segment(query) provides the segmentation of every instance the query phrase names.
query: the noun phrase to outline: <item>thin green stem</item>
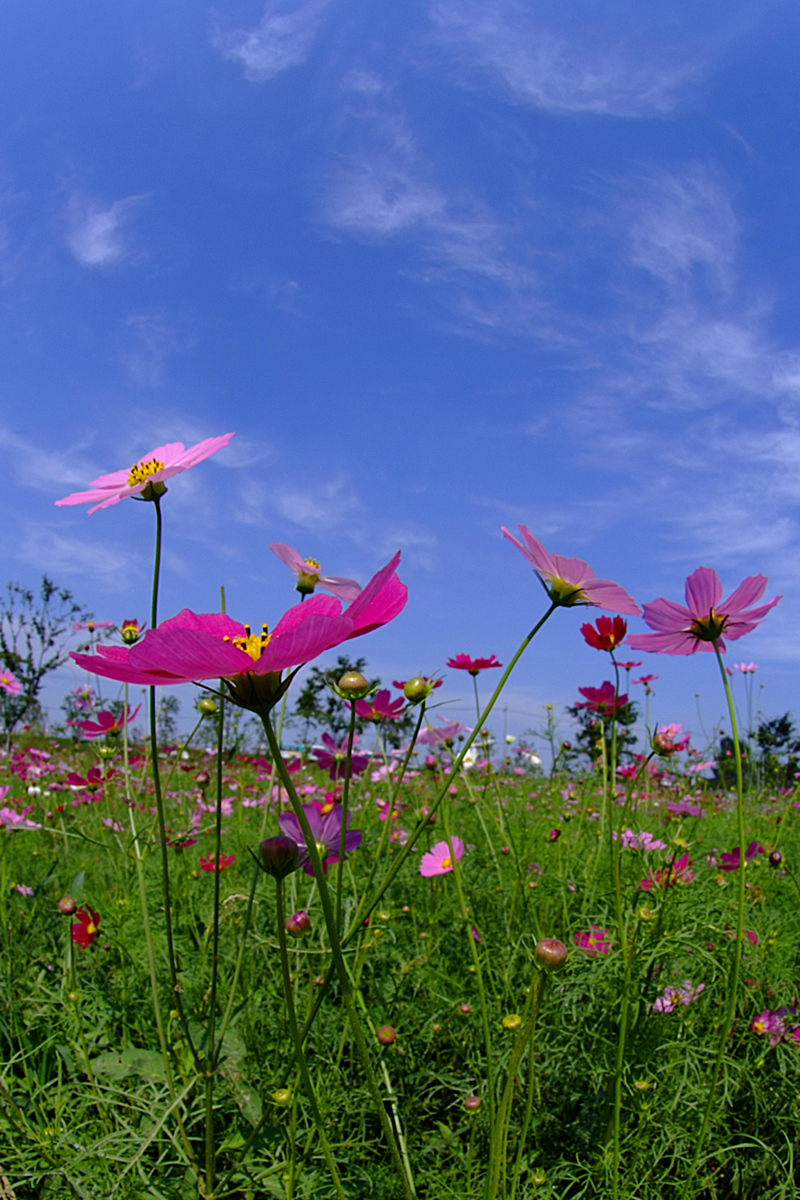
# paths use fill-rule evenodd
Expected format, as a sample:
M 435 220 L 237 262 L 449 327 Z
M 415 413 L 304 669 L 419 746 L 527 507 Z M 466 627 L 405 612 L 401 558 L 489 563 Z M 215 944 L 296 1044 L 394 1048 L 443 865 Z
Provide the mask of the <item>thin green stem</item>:
M 205 1104 L 206 1135 L 205 1139 L 206 1157 L 206 1194 L 211 1197 L 215 1184 L 215 1167 L 216 1155 L 214 1134 L 213 1097 L 216 1068 L 215 1041 L 219 948 L 219 918 L 221 875 L 222 791 L 224 724 L 225 701 L 221 699 L 219 703 L 215 828 L 214 873 L 214 902 L 212 924 L 212 947 L 211 980 L 209 992 L 209 1014 L 207 1032 L 207 1049 L 208 1065 L 206 1073 Z M 220 680 L 221 690 L 225 684 Z
M 326 1161 L 337 1195 L 341 1200 L 345 1199 L 337 1168 L 326 1134 L 305 1055 L 295 1009 L 287 946 L 283 897 L 283 879 L 277 879 L 276 910 L 283 987 L 292 1037 L 295 1049 L 295 1057 Z
M 355 701 L 350 701 L 350 716 L 345 765 L 345 773 L 341 806 L 341 821 L 339 855 L 336 876 L 336 925 L 339 939 L 341 937 L 341 919 L 343 872 L 345 856 L 345 845 L 347 830 L 350 779 L 353 741 L 355 736 L 356 714 Z
M 222 1049 L 222 1045 L 234 1006 L 237 987 L 244 955 L 246 940 L 249 928 L 255 893 L 259 876 L 259 866 L 255 863 L 249 896 L 245 912 L 245 917 L 233 977 L 230 988 L 228 1001 L 217 1036 L 218 1040 L 217 1046 L 214 1056 L 214 1066 L 218 1064 Z
M 739 845 L 739 858 L 735 940 L 733 950 L 733 962 L 727 987 L 728 997 L 722 1021 L 719 1044 L 713 1068 L 707 1101 L 690 1170 L 683 1191 L 683 1197 L 688 1195 L 698 1168 L 712 1110 L 726 1046 L 734 1020 L 738 999 L 744 919 L 746 857 L 745 852 L 744 804 L 741 752 L 734 703 L 719 646 L 714 641 L 714 648 L 726 696 L 731 724 L 736 772 L 737 826 Z

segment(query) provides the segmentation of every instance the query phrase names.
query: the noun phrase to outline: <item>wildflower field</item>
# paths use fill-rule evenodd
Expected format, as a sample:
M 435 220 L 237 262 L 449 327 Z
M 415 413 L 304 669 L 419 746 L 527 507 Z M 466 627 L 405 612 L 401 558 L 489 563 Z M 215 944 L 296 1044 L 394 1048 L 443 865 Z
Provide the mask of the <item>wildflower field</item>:
M 764 576 L 750 576 L 726 598 L 715 571 L 700 566 L 685 583 L 685 604 L 661 598 L 643 606 L 648 632 L 629 632 L 641 609 L 625 590 L 579 560 L 548 552 L 525 525 L 509 539 L 509 569 L 532 570 L 530 614 L 508 613 L 518 643 L 481 659 L 443 647 L 441 663 L 399 663 L 393 691 L 352 668 L 330 674 L 328 694 L 344 734 L 288 750 L 283 728 L 297 670 L 398 617 L 407 601 L 399 553 L 365 585 L 330 575 L 285 545 L 271 547 L 289 568 L 286 596 L 264 597 L 266 624 L 255 632 L 230 614 L 181 611 L 160 622 L 157 605 L 166 481 L 225 447 L 229 434 L 191 447 L 165 446 L 61 502 L 105 508 L 132 497 L 156 518 L 155 578 L 148 622 L 86 623 L 90 645 L 71 656 L 87 676 L 63 736 L 16 731 L 0 763 L 2 954 L 0 1093 L 0 1195 L 21 1200 L 62 1197 L 347 1198 L 730 1197 L 787 1200 L 800 1190 L 800 1021 L 797 763 L 788 733 L 781 754 L 751 727 L 739 730 L 731 686 L 745 684 L 755 664 L 730 665 L 730 646 L 770 614 Z M 548 722 L 542 754 L 492 735 L 503 687 L 534 637 L 558 638 L 559 608 L 585 605 L 584 639 L 598 652 L 598 686 L 586 686 L 573 710 L 580 735 L 564 740 Z M 687 688 L 700 670 L 718 673 L 732 732 L 717 748 L 696 748 L 678 726 L 636 727 L 628 689 L 659 652 L 686 656 Z M 196 729 L 184 737 L 159 737 L 159 690 L 180 685 L 198 701 Z M 448 718 L 443 673 L 474 685 L 476 721 L 470 728 Z M 8 703 L 25 701 L 25 673 L 7 662 L 0 683 Z M 134 737 L 133 698 L 143 687 L 147 733 Z M 251 715 L 251 741 L 240 738 L 233 716 Z

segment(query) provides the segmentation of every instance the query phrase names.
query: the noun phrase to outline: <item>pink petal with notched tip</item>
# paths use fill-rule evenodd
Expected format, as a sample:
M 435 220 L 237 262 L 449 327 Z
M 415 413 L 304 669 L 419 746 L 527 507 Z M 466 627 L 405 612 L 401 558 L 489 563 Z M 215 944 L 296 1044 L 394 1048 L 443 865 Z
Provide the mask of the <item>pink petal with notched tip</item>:
M 353 637 L 370 631 L 392 620 L 405 606 L 408 594 L 406 586 L 396 577 L 395 570 L 401 558 L 399 550 L 388 564 L 373 577 L 355 600 L 349 605 L 344 614 L 353 620 L 354 628 L 349 637 Z
M 249 667 L 258 676 L 306 663 L 326 650 L 340 644 L 351 635 L 352 623 L 346 615 L 328 616 L 312 613 L 305 622 L 280 634 L 276 631 L 258 660 Z
M 735 614 L 747 608 L 760 599 L 766 589 L 768 578 L 762 574 L 755 576 L 749 576 L 740 584 L 726 601 L 720 606 L 723 612 L 727 614 Z
M 693 618 L 707 618 L 713 609 L 718 609 L 723 592 L 722 585 L 716 572 L 712 569 L 700 567 L 687 578 L 685 586 L 686 603 Z
M 278 543 L 272 543 L 269 547 L 283 563 L 296 572 L 313 573 L 313 569 L 308 566 L 297 551 L 293 548 L 286 544 Z
M 538 540 L 531 533 L 527 526 L 520 525 L 519 530 L 525 544 L 524 545 L 505 528 L 501 526 L 501 530 L 504 536 L 515 545 L 532 564 L 535 568 L 543 573 L 556 574 L 552 559 Z
M 699 640 L 689 633 L 673 632 L 653 632 L 655 633 L 632 635 L 628 637 L 628 644 L 634 649 L 657 653 L 666 653 L 672 655 L 691 655 L 697 652 L 714 651 L 713 643 Z M 717 639 L 720 651 L 724 653 L 725 645 L 723 639 Z M 725 636 L 730 636 L 727 631 Z
M 563 556 L 558 554 L 549 556 L 553 565 L 553 573 L 568 583 L 583 587 L 587 583 L 595 579 L 595 572 L 589 565 L 582 560 Z
M 689 631 L 693 618 L 689 610 L 682 605 L 663 598 L 659 598 L 651 603 L 643 605 L 643 616 L 646 623 L 659 632 L 670 632 Z

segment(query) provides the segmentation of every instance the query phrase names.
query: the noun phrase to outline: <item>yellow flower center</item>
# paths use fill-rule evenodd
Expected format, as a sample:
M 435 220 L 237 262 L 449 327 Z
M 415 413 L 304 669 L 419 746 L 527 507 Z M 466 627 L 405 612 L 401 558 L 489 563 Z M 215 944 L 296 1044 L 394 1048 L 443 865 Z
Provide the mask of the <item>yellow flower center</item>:
M 85 927 L 87 935 L 91 935 L 97 932 L 97 928 L 93 921 L 89 921 Z
M 146 460 L 148 461 L 143 460 L 133 465 L 128 477 L 128 486 L 132 487 L 144 483 L 155 474 L 159 471 L 164 469 L 165 464 L 157 459 Z
M 722 635 L 727 621 L 727 616 L 718 616 L 713 608 L 707 617 L 693 620 L 690 629 L 691 633 L 699 640 L 714 642 Z
M 259 660 L 263 651 L 270 640 L 271 636 L 268 632 L 267 624 L 262 624 L 262 632 L 260 636 L 252 634 L 249 624 L 244 624 L 245 636 L 230 637 L 226 636 L 222 639 L 226 642 L 230 642 L 239 649 L 244 651 L 255 661 Z
M 317 840 L 315 843 L 316 847 L 321 859 L 324 860 L 327 856 L 329 852 L 328 847 L 325 842 Z
M 312 572 L 317 573 L 320 571 L 320 563 L 312 558 L 308 558 L 304 560 L 304 561 L 307 566 L 310 567 Z
M 754 1030 L 760 1034 L 764 1033 L 766 1028 L 764 1022 L 759 1020 L 754 1023 Z
M 585 602 L 585 596 L 581 589 L 557 576 L 546 576 L 549 586 L 549 593 L 552 600 L 564 606 L 571 606 Z
M 441 860 L 440 866 L 442 870 L 450 869 L 453 865 L 451 857 L 447 856 Z

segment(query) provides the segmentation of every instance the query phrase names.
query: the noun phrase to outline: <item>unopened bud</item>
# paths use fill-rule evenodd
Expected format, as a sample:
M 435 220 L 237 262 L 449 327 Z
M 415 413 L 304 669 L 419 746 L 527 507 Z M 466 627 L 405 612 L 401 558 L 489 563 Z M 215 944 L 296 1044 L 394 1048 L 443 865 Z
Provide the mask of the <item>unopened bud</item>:
M 295 938 L 303 937 L 310 930 L 310 919 L 306 911 L 301 910 L 291 915 L 286 921 L 285 926 L 286 930 L 289 935 Z
M 281 880 L 294 871 L 298 865 L 299 847 L 292 839 L 282 836 L 269 837 L 261 842 L 259 849 L 259 858 L 260 864 L 265 871 L 276 879 Z
M 198 711 L 205 716 L 214 716 L 218 711 L 216 702 L 210 697 L 204 697 L 197 702 Z
M 675 745 L 672 738 L 667 732 L 659 731 L 652 737 L 652 747 L 656 753 L 663 757 L 668 757 L 675 752 Z
M 383 1045 L 387 1045 L 391 1044 L 395 1041 L 397 1034 L 395 1028 L 389 1025 L 383 1025 L 377 1029 L 377 1040 Z
M 66 896 L 59 900 L 57 907 L 60 913 L 64 915 L 71 915 L 77 910 L 77 904 L 74 898 L 70 896 Z
M 406 682 L 403 689 L 403 693 L 405 698 L 409 703 L 414 704 L 420 703 L 430 695 L 431 689 L 429 682 L 425 677 L 413 677 Z
M 565 964 L 568 954 L 566 946 L 556 938 L 544 938 L 537 942 L 534 951 L 534 955 L 537 963 L 548 970 L 554 971 L 559 969 Z
M 464 1108 L 469 1112 L 476 1112 L 480 1109 L 482 1101 L 480 1097 L 471 1094 L 464 1099 Z
M 360 671 L 352 670 L 343 674 L 338 682 L 338 689 L 349 697 L 356 699 L 363 698 L 370 691 L 370 685 L 368 681 Z
M 550 842 L 554 842 L 558 840 L 561 835 L 561 829 L 555 828 L 549 831 L 547 837 Z
M 782 862 L 782 853 L 776 850 L 769 854 L 769 862 L 771 866 L 776 868 L 780 866 Z
M 570 741 L 565 740 L 561 742 L 561 747 L 563 751 L 569 751 L 572 749 L 572 745 Z
M 205 789 L 210 782 L 210 776 L 208 772 L 204 770 L 200 770 L 195 777 L 195 782 L 200 788 Z
M 272 1095 L 272 1099 L 275 1104 L 281 1107 L 288 1107 L 292 1102 L 292 1094 L 289 1088 L 282 1088 L 275 1091 Z

